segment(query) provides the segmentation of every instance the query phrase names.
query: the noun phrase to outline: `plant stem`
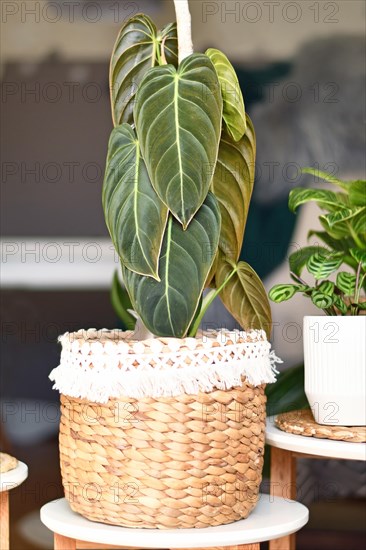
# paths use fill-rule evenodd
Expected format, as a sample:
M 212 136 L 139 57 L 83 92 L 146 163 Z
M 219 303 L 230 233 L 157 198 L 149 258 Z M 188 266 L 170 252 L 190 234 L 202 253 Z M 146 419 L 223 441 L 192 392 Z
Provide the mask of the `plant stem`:
M 177 23 L 178 47 L 178 60 L 179 64 L 187 57 L 193 53 L 193 48 L 191 28 L 191 16 L 190 14 L 188 0 L 174 0 L 174 4 L 175 8 Z
M 362 249 L 364 248 L 364 244 L 363 243 L 359 238 L 357 234 L 354 230 L 351 223 L 350 224 L 348 221 L 347 226 L 353 239 L 354 240 L 357 247 Z
M 304 280 L 293 272 L 291 270 L 290 274 L 296 281 L 303 285 L 307 287 L 308 285 Z
M 218 289 L 212 289 L 205 297 L 202 303 L 202 306 L 200 314 L 197 317 L 190 331 L 189 332 L 188 336 L 193 337 L 195 336 L 203 318 L 207 310 L 210 306 L 214 300 L 220 293 L 237 271 L 237 267 L 235 267 L 232 272 L 228 275 L 222 284 Z

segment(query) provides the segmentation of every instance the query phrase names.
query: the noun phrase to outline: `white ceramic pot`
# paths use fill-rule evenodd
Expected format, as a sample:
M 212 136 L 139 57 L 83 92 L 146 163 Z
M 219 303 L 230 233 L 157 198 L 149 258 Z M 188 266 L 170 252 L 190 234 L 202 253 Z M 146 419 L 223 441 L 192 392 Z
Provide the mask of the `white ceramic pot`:
M 346 426 L 360 426 L 366 425 L 366 316 L 305 316 L 304 321 L 304 329 L 303 334 L 304 344 L 305 392 L 316 421 L 320 424 Z

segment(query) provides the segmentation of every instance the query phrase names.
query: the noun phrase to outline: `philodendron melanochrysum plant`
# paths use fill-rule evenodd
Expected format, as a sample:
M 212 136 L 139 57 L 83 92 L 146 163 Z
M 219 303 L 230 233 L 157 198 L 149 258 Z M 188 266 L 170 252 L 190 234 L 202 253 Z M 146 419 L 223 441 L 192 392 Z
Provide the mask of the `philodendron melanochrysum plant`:
M 362 314 L 366 308 L 364 297 L 366 289 L 366 180 L 361 180 L 346 182 L 338 179 L 326 173 L 310 168 L 302 171 L 332 183 L 336 190 L 307 188 L 296 188 L 291 191 L 289 197 L 289 207 L 294 213 L 300 205 L 313 201 L 324 211 L 319 217 L 323 231 L 309 231 L 309 237 L 316 236 L 322 243 L 301 248 L 289 256 L 290 272 L 294 284 L 276 284 L 270 291 L 269 296 L 273 301 L 278 303 L 289 299 L 297 293 L 301 293 L 312 300 L 313 304 L 329 315 L 355 315 Z M 308 275 L 314 279 L 313 283 L 308 282 Z M 306 267 L 308 274 L 302 275 Z
M 178 60 L 178 34 L 176 24 L 171 24 L 158 31 L 148 16 L 140 14 L 131 18 L 120 31 L 111 59 L 110 81 L 114 128 L 110 137 L 103 193 L 103 204 L 107 226 L 121 262 L 122 276 L 129 298 L 120 296 L 122 317 L 130 304 L 149 331 L 158 336 L 194 336 L 205 311 L 218 294 L 227 308 L 243 328 L 264 328 L 269 335 L 271 320 L 269 303 L 261 281 L 249 265 L 239 261 L 248 209 L 254 181 L 255 137 L 253 126 L 245 112 L 243 99 L 235 72 L 227 57 L 218 50 L 210 49 L 204 53 L 191 53 Z M 115 278 L 114 291 L 118 302 L 119 287 Z M 202 300 L 203 290 L 209 287 L 209 291 Z

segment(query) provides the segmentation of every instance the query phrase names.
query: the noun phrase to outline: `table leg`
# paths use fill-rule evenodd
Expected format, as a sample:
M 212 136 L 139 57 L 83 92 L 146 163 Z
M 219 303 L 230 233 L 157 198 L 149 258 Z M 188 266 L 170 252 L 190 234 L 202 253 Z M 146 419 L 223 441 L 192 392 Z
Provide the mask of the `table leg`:
M 55 533 L 54 536 L 54 550 L 76 550 L 76 540 L 63 536 L 59 534 Z
M 270 494 L 272 495 L 294 500 L 296 499 L 296 461 L 291 452 L 289 451 L 273 447 L 271 447 L 271 455 Z M 271 540 L 269 544 L 270 550 L 295 550 L 295 533 L 278 539 Z
M 0 492 L 0 546 L 1 550 L 9 550 L 9 495 L 8 491 Z

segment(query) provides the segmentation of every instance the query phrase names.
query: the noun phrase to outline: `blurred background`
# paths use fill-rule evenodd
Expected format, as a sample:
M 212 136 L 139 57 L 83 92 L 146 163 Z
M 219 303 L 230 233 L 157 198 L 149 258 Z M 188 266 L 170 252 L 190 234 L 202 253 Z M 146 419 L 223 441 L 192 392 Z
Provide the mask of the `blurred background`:
M 57 335 L 80 328 L 119 326 L 110 302 L 109 289 L 118 264 L 105 226 L 101 204 L 101 191 L 108 138 L 112 128 L 108 83 L 109 58 L 118 32 L 125 20 L 139 12 L 148 13 L 159 27 L 175 19 L 172 0 L 26 0 L 1 0 L 1 280 L 1 379 L 2 447 L 30 465 L 30 479 L 13 495 L 12 535 L 15 549 L 51 548 L 49 534 L 38 525 L 38 506 L 62 494 L 58 466 L 58 393 L 53 391 L 47 375 L 58 364 L 59 350 Z M 306 207 L 296 217 L 287 211 L 288 191 L 295 186 L 313 184 L 299 175 L 301 166 L 313 166 L 344 178 L 365 178 L 365 3 L 359 0 L 325 1 L 210 1 L 190 0 L 195 51 L 216 47 L 224 51 L 236 67 L 247 108 L 254 122 L 258 141 L 257 176 L 242 255 L 264 279 L 267 287 L 288 280 L 287 255 L 305 243 L 308 228 L 316 228 L 316 208 Z M 308 488 L 301 497 L 316 510 L 308 527 L 298 535 L 298 549 L 356 549 L 365 547 L 365 472 L 360 464 L 333 463 L 331 467 L 303 465 L 302 474 Z M 273 344 L 286 369 L 302 362 L 302 317 L 313 310 L 301 297 L 273 308 L 274 320 Z M 217 302 L 207 321 L 230 327 L 233 323 Z

